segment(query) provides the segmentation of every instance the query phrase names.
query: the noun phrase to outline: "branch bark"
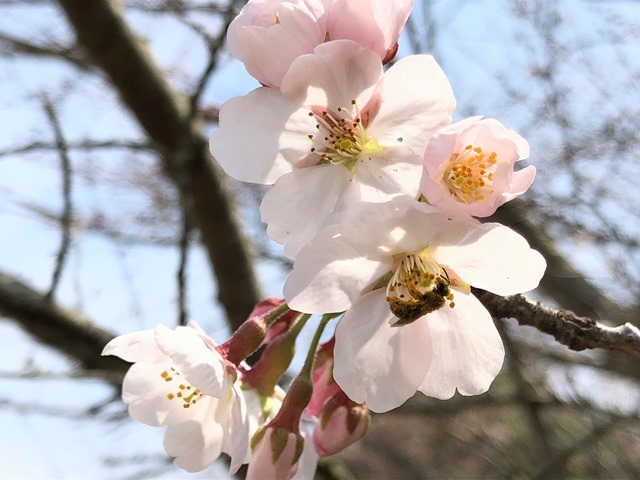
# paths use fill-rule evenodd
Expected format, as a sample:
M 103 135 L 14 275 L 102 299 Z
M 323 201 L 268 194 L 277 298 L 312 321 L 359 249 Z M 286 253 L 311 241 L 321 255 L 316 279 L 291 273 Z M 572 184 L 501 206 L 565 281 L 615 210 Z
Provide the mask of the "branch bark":
M 529 300 L 522 295 L 503 297 L 477 289 L 472 289 L 474 293 L 495 318 L 515 318 L 520 325 L 532 326 L 543 332 L 552 336 L 560 343 L 573 350 L 578 351 L 597 348 L 621 351 L 636 357 L 640 357 L 640 329 L 629 323 L 615 327 L 611 327 L 601 324 L 590 318 L 577 316 L 572 311 L 555 309 Z
M 217 280 L 218 297 L 226 312 L 231 327 L 236 328 L 248 315 L 259 298 L 259 293 L 252 266 L 252 260 L 231 205 L 229 191 L 219 170 L 212 161 L 206 140 L 201 133 L 199 124 L 191 118 L 189 100 L 182 94 L 172 91 L 148 52 L 144 42 L 136 36 L 113 6 L 114 2 L 107 0 L 58 0 L 75 32 L 79 43 L 89 51 L 92 58 L 108 76 L 124 102 L 150 137 L 156 149 L 160 153 L 166 171 L 180 192 L 183 206 L 192 223 L 199 229 Z
M 556 248 L 553 238 L 545 232 L 543 226 L 534 224 L 528 219 L 526 202 L 519 200 L 515 200 L 500 207 L 490 220 L 502 223 L 512 228 L 527 239 L 532 248 L 536 249 L 545 257 L 548 267 L 540 285 L 545 294 L 552 298 L 560 305 L 578 314 L 597 319 L 608 318 L 617 318 L 627 320 L 632 320 L 629 312 L 622 309 L 599 291 L 584 278 Z
M 80 313 L 63 308 L 49 299 L 45 295 L 10 275 L 0 272 L 0 314 L 7 317 L 16 322 L 40 342 L 54 348 L 79 362 L 84 369 L 117 372 L 124 374 L 130 365 L 119 358 L 111 356 L 105 357 L 99 355 L 105 344 L 113 338 L 113 334 L 96 326 Z

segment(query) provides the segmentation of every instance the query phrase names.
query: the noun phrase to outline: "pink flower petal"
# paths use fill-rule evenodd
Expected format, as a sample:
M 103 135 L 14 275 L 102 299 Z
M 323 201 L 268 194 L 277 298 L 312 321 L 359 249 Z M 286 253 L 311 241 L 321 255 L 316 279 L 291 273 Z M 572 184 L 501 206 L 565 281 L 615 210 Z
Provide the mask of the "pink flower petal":
M 344 39 L 351 39 L 379 54 L 380 59 L 384 59 L 387 51 L 396 43 L 411 11 L 413 4 L 413 0 L 377 0 L 362 2 L 355 2 L 351 0 L 335 0 L 329 10 L 328 30 L 331 40 Z
M 306 4 L 311 2 L 298 1 L 298 2 L 280 2 L 276 7 L 256 9 L 256 5 L 246 5 L 256 11 L 258 18 L 252 18 L 251 12 L 243 11 L 231 24 L 228 30 L 227 37 L 230 54 L 243 61 L 248 72 L 265 86 L 278 87 L 293 61 L 301 55 L 312 52 L 314 47 L 324 41 L 324 26 L 317 17 L 322 11 L 315 12 L 307 8 Z M 270 24 L 263 23 L 268 17 L 272 20 Z
M 313 55 L 304 55 L 294 61 L 282 82 L 281 89 L 282 93 L 294 103 L 315 106 L 327 107 L 335 111 L 338 107 L 351 108 L 351 103 L 354 99 L 361 108 L 366 104 L 371 96 L 375 86 L 382 76 L 383 72 L 380 58 L 373 52 L 350 40 L 338 40 L 316 46 Z

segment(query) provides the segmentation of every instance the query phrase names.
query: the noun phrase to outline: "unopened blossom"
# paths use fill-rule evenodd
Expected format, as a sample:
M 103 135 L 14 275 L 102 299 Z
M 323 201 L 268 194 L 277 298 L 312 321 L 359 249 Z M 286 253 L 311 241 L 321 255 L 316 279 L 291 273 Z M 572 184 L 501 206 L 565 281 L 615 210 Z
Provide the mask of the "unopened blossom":
M 251 455 L 247 475 L 247 479 L 291 479 L 296 473 L 300 461 L 304 461 L 304 474 L 314 473 L 317 454 L 308 451 L 309 446 L 305 447 L 305 438 L 306 430 L 301 420 L 303 412 L 311 397 L 312 387 L 308 375 L 301 372 L 292 383 L 277 414 L 269 423 L 257 430 L 251 440 Z
M 448 80 L 433 58 L 425 55 L 411 56 L 400 60 L 384 74 L 377 54 L 351 41 L 343 40 L 319 45 L 314 52 L 294 60 L 282 83 L 281 91 L 264 87 L 255 90 L 246 96 L 232 99 L 223 105 L 220 114 L 220 128 L 211 136 L 210 147 L 214 156 L 227 173 L 238 180 L 266 184 L 275 183 L 265 197 L 261 206 L 262 219 L 268 224 L 267 233 L 272 239 L 285 245 L 285 254 L 292 256 L 325 225 L 337 223 L 344 211 L 361 201 L 380 202 L 401 194 L 417 197 L 422 169 L 420 157 L 432 134 L 450 121 L 455 102 Z
M 265 338 L 264 339 L 264 343 L 268 343 L 280 334 L 290 328 L 292 323 L 299 315 L 299 313 L 291 310 L 287 310 L 273 323 L 269 327 Z M 264 316 L 272 312 L 278 307 L 282 306 L 285 302 L 285 298 L 268 297 L 257 304 L 249 315 L 249 319 L 256 316 Z
M 529 146 L 526 140 L 512 130 L 508 130 L 497 120 L 472 117 L 443 128 L 432 137 L 423 155 L 424 173 L 421 185 L 421 192 L 429 202 L 451 218 L 465 219 L 470 216 L 487 217 L 493 214 L 500 205 L 526 192 L 534 180 L 536 170 L 533 165 L 514 172 L 514 163 L 529 156 Z
M 317 45 L 333 40 L 344 39 L 352 40 L 378 54 L 378 62 L 391 60 L 397 49 L 397 41 L 413 6 L 413 0 L 369 0 L 355 2 L 351 0 L 301 0 L 293 1 L 271 0 L 250 0 L 230 25 L 227 34 L 227 45 L 231 55 L 243 62 L 248 72 L 265 86 L 279 87 L 292 62 L 301 55 L 311 53 Z
M 334 378 L 347 395 L 357 403 L 366 403 L 371 410 L 381 412 L 396 408 L 417 391 L 442 399 L 450 398 L 457 390 L 464 395 L 475 395 L 486 391 L 500 370 L 504 355 L 504 348 L 489 313 L 469 289 L 474 286 L 503 296 L 525 292 L 537 286 L 546 266 L 543 256 L 530 248 L 525 239 L 507 227 L 495 223 L 479 224 L 462 221 L 452 221 L 429 206 L 405 197 L 399 197 L 383 204 L 364 204 L 350 212 L 340 224 L 324 228 L 299 254 L 283 290 L 291 308 L 310 313 L 346 311 L 336 330 Z
M 322 414 L 325 403 L 341 390 L 333 378 L 333 369 L 334 365 L 333 352 L 335 341 L 334 337 L 317 348 L 311 378 L 313 386 L 313 392 L 305 413 L 313 417 L 318 417 Z
M 364 435 L 370 423 L 371 418 L 368 408 L 349 399 L 342 390 L 338 390 L 325 405 L 319 420 L 314 429 L 313 440 L 316 450 L 321 457 L 331 456 L 343 450 L 357 441 Z
M 236 380 L 236 372 L 216 349 L 214 343 L 193 323 L 186 327 L 177 327 L 174 331 L 160 325 L 155 329 L 119 336 L 108 343 L 103 350 L 102 355 L 114 355 L 133 363 L 124 378 L 122 397 L 133 419 L 148 425 L 166 427 L 164 446 L 168 454 L 175 458 L 176 465 L 190 472 L 201 471 L 215 461 L 222 452 L 229 454 L 232 458 L 230 470 L 233 474 L 247 458 L 250 431 L 245 399 Z
M 284 429 L 267 426 L 257 432 L 252 443 L 252 450 L 247 475 L 248 480 L 274 479 L 279 480 L 287 480 L 293 477 L 298 467 L 298 461 L 302 454 L 304 440 L 301 435 Z

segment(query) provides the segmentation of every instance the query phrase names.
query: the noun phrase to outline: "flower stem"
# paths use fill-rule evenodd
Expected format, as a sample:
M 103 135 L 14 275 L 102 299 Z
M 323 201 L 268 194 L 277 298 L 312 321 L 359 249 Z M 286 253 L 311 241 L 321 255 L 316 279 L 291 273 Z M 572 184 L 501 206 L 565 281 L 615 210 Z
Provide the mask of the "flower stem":
M 273 309 L 266 314 L 264 318 L 267 327 L 269 327 L 282 316 L 290 310 L 286 302 L 284 302 Z
M 285 428 L 293 432 L 299 431 L 299 423 L 303 411 L 311 399 L 313 388 L 311 375 L 316 353 L 321 336 L 328 321 L 341 314 L 337 313 L 333 313 L 323 315 L 309 347 L 305 362 L 301 370 L 292 383 L 286 395 L 281 408 L 276 416 L 269 425 Z M 298 323 L 301 323 L 302 317 Z M 308 316 L 304 321 L 308 320 Z
M 310 345 L 305 362 L 300 372 L 299 376 L 306 375 L 310 380 L 316 352 L 321 336 L 328 321 L 334 318 L 340 314 L 331 313 L 323 315 L 313 338 Z

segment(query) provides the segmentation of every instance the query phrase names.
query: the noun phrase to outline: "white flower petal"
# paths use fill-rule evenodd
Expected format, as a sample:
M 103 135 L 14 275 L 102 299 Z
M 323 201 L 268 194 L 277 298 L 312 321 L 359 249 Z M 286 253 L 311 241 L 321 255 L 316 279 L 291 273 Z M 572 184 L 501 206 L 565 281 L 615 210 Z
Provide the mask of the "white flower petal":
M 299 110 L 299 105 L 294 105 L 276 89 L 264 87 L 257 89 L 242 97 L 232 98 L 223 105 L 220 112 L 220 128 L 213 132 L 210 141 L 210 151 L 228 175 L 240 181 L 268 184 L 275 182 L 280 176 L 292 170 L 292 165 L 310 154 L 311 142 L 307 135 L 314 132 L 315 120 L 309 117 L 306 111 Z
M 383 145 L 388 146 L 401 144 L 410 148 L 418 155 L 422 155 L 431 136 L 440 128 L 451 123 L 451 114 L 455 107 L 455 98 L 448 80 L 442 70 L 431 56 L 423 55 L 411 55 L 400 60 L 385 73 L 381 95 L 383 99 L 379 111 L 370 122 L 368 133 Z
M 391 267 L 390 259 L 378 261 L 361 257 L 344 239 L 338 232 L 338 226 L 331 226 L 323 230 L 301 250 L 296 259 L 293 270 L 289 275 L 284 286 L 284 295 L 291 309 L 303 312 L 320 314 L 330 312 L 341 312 L 348 308 L 363 290 L 389 271 Z
M 142 362 L 134 363 L 126 374 L 123 382 L 122 393 L 123 402 L 127 405 L 131 417 L 142 423 L 153 426 L 169 425 L 187 421 L 193 416 L 194 410 L 189 408 L 184 408 L 184 401 L 176 395 L 180 390 L 178 386 L 182 383 L 181 376 L 176 372 L 171 370 L 171 364 L 168 359 L 164 362 L 148 363 Z M 162 376 L 163 372 L 167 372 L 168 375 Z M 173 399 L 169 398 L 172 393 Z
M 353 188 L 358 188 L 360 201 L 369 202 L 382 202 L 399 195 L 407 195 L 414 198 L 418 196 L 422 167 L 419 156 L 412 153 L 410 149 L 403 147 L 392 147 L 384 150 L 382 154 L 366 156 L 361 155 L 354 173 Z
M 267 225 L 267 233 L 272 240 L 285 245 L 285 254 L 291 257 L 295 257 L 299 251 L 325 224 L 331 215 L 336 205 L 337 200 L 345 187 L 349 182 L 351 175 L 347 169 L 340 165 L 325 164 L 296 170 L 281 177 L 266 194 L 260 207 L 262 219 Z
M 206 394 L 219 398 L 227 394 L 233 382 L 226 371 L 224 361 L 221 355 L 206 344 L 202 337 L 191 327 L 178 327 L 173 331 L 162 325 L 158 325 L 155 332 L 155 338 L 159 348 L 170 358 L 189 382 Z
M 231 404 L 227 407 L 229 416 L 227 430 L 223 444 L 223 451 L 229 455 L 231 459 L 229 470 L 230 476 L 234 475 L 245 461 L 249 453 L 250 437 L 249 427 L 250 427 L 248 416 L 247 407 L 244 396 L 238 384 L 234 384 L 232 388 L 231 400 Z
M 455 298 L 455 308 L 444 307 L 424 317 L 431 335 L 433 350 L 433 359 L 419 390 L 429 396 L 444 399 L 452 397 L 457 389 L 463 395 L 476 395 L 487 391 L 490 385 L 501 369 L 504 357 L 504 347 L 490 315 L 481 303 L 471 294 L 456 293 Z
M 102 355 L 114 355 L 119 357 L 128 362 L 148 362 L 163 361 L 166 357 L 158 348 L 155 342 L 153 329 L 144 331 L 136 332 L 118 336 L 107 343 L 102 352 Z
M 473 286 L 501 295 L 508 295 L 525 292 L 536 288 L 545 271 L 546 263 L 543 257 L 536 251 L 531 249 L 524 238 L 512 230 L 500 224 L 492 223 L 473 225 L 462 222 L 451 222 L 450 228 L 439 231 L 434 257 L 441 265 L 450 266 L 463 281 Z
M 423 380 L 431 360 L 431 341 L 424 325 L 420 321 L 401 327 L 390 327 L 389 322 L 393 317 L 386 302 L 384 289 L 379 289 L 362 296 L 345 315 L 337 326 L 336 333 L 334 377 L 336 381 L 349 397 L 358 404 L 366 402 L 371 411 L 384 412 L 399 406 L 414 394 Z
M 422 248 L 430 242 L 433 236 L 433 232 L 446 227 L 449 223 L 447 218 L 437 212 L 431 207 L 408 196 L 400 196 L 382 204 L 364 203 L 356 205 L 345 214 L 341 223 L 341 231 L 347 241 L 362 255 L 377 255 L 389 258 L 394 255 L 402 253 L 411 253 Z
M 175 458 L 174 463 L 179 467 L 189 472 L 195 472 L 203 470 L 217 459 L 221 452 L 223 437 L 223 428 L 216 420 L 213 415 L 218 406 L 218 400 L 211 397 L 204 397 L 201 406 L 189 421 L 182 423 L 168 426 L 164 438 L 164 448 L 169 455 Z

